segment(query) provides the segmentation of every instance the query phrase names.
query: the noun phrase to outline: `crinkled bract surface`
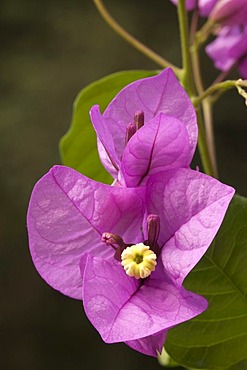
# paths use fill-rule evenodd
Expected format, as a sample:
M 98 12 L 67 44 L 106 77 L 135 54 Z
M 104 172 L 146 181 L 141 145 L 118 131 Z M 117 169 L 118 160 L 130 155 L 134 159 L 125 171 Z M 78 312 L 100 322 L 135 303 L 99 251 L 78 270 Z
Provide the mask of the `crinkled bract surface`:
M 97 183 L 66 167 L 55 167 L 39 181 L 34 190 L 29 206 L 28 221 L 30 246 L 34 264 L 43 278 L 52 286 L 67 295 L 83 300 L 86 314 L 106 342 L 112 343 L 122 341 L 147 354 L 156 356 L 156 349 L 161 349 L 165 332 L 170 328 L 199 314 L 206 309 L 207 304 L 204 298 L 184 290 L 181 282 L 202 256 L 210 244 L 224 216 L 226 209 L 233 194 L 233 189 L 201 173 L 188 169 L 170 170 L 151 177 L 146 187 L 135 188 L 115 187 Z M 142 229 L 147 214 L 156 212 L 161 217 L 161 229 L 159 244 L 161 250 L 156 271 L 143 281 L 137 280 L 126 275 L 119 261 L 114 260 L 112 249 L 101 241 L 101 234 L 109 230 L 122 236 L 127 243 L 133 243 L 144 241 Z
M 197 316 L 207 308 L 207 301 L 202 297 L 184 289 L 182 285 L 185 278 L 201 258 L 211 243 L 223 219 L 229 203 L 234 193 L 233 189 L 204 174 L 188 168 L 196 146 L 197 130 L 194 109 L 186 94 L 175 78 L 170 69 L 157 76 L 138 81 L 128 86 L 119 93 L 102 115 L 97 106 L 91 109 L 92 120 L 99 138 L 102 160 L 115 174 L 115 187 L 98 183 L 67 167 L 55 166 L 35 185 L 31 198 L 28 211 L 28 227 L 30 248 L 34 264 L 40 274 L 52 287 L 73 298 L 82 299 L 86 314 L 106 343 L 124 342 L 132 348 L 153 357 L 161 350 L 168 330 L 178 324 Z M 108 233 L 120 236 L 126 245 L 148 242 L 149 238 L 147 219 L 151 214 L 159 225 L 159 231 L 156 235 L 155 244 L 157 257 L 155 270 L 145 280 L 127 276 L 119 258 L 115 258 L 116 246 L 105 242 L 101 234 Z M 135 111 L 144 111 L 145 122 L 126 143 L 125 138 L 126 127 L 133 119 Z

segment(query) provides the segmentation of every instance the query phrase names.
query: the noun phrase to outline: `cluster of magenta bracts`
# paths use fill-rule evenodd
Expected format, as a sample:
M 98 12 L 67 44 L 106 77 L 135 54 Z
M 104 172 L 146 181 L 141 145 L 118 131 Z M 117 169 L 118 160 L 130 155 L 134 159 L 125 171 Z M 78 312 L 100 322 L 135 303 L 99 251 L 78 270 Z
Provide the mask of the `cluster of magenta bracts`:
M 196 115 L 193 105 L 171 70 L 167 69 L 158 75 L 134 82 L 119 92 L 102 115 L 97 105 L 90 110 L 91 119 L 98 137 L 98 148 L 101 161 L 113 178 L 114 186 L 98 183 L 68 167 L 56 166 L 40 179 L 33 190 L 28 211 L 28 228 L 30 248 L 34 264 L 41 276 L 54 288 L 71 297 L 82 300 L 86 314 L 106 343 L 123 342 L 138 351 L 153 356 L 162 350 L 167 331 L 176 325 L 197 316 L 207 308 L 207 302 L 203 297 L 188 291 L 182 285 L 183 281 L 207 250 L 219 228 L 234 192 L 232 188 L 204 174 L 189 168 L 197 143 L 197 128 Z
M 206 46 L 206 52 L 213 61 L 216 68 L 222 71 L 226 72 L 236 65 L 238 67 L 241 77 L 247 78 L 247 4 L 246 0 L 187 0 L 186 4 L 189 11 L 198 8 L 200 15 L 208 18 L 215 23 L 215 26 L 212 30 L 216 36 L 215 40 Z M 177 4 L 177 0 L 170 0 L 174 3 Z

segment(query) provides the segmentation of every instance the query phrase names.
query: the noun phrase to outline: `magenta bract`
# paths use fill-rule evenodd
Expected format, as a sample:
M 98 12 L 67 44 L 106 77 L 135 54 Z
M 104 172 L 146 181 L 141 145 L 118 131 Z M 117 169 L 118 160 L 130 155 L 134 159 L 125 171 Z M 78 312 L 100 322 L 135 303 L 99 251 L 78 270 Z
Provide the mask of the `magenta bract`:
M 215 67 L 223 71 L 227 71 L 236 64 L 242 77 L 246 79 L 247 75 L 247 4 L 246 0 L 219 0 L 210 14 L 210 18 L 214 21 L 220 24 L 220 30 L 216 39 L 206 47 L 206 52 L 214 62 Z
M 210 15 L 210 18 L 216 22 L 231 26 L 235 25 L 246 24 L 247 18 L 247 5 L 246 0 L 218 0 Z
M 207 308 L 207 301 L 202 297 L 184 289 L 182 285 L 184 279 L 204 254 L 212 241 L 223 219 L 229 203 L 235 190 L 202 173 L 190 169 L 189 164 L 195 149 L 197 133 L 194 109 L 184 90 L 178 83 L 170 69 L 157 76 L 138 81 L 128 86 L 119 93 L 101 116 L 98 107 L 92 107 L 91 116 L 99 138 L 101 159 L 116 177 L 115 186 L 98 183 L 67 167 L 55 166 L 35 185 L 30 201 L 27 218 L 30 249 L 34 264 L 41 276 L 54 288 L 71 297 L 83 300 L 84 308 L 89 319 L 107 343 L 123 342 L 138 351 L 154 357 L 161 350 L 168 330 L 178 324 L 196 316 Z M 148 277 L 141 279 L 127 275 L 119 259 L 119 248 L 140 244 L 151 245 L 157 256 L 155 269 Z M 126 132 L 136 112 L 144 111 L 145 123 L 125 143 Z
M 186 162 L 188 166 L 193 156 L 197 141 L 197 126 L 195 110 L 187 94 L 178 81 L 171 69 L 167 69 L 156 76 L 136 81 L 121 90 L 108 106 L 103 114 L 101 114 L 98 106 L 93 106 L 90 112 L 91 119 L 99 140 L 99 154 L 102 162 L 106 169 L 115 178 L 122 177 L 125 165 L 126 156 L 123 151 L 129 151 L 131 147 L 136 146 L 134 157 L 138 158 L 137 150 L 143 151 L 145 155 L 140 153 L 141 159 L 146 158 L 146 166 L 138 160 L 138 166 L 142 165 L 143 175 L 146 173 L 150 161 L 150 148 L 154 145 L 155 150 L 160 151 L 163 140 L 170 141 L 170 148 L 163 148 L 162 150 L 176 150 L 176 146 L 182 145 L 187 141 L 189 145 Z M 135 134 L 130 140 L 126 147 L 126 130 L 129 123 L 133 122 L 135 113 L 139 111 L 144 111 L 144 127 L 138 131 L 138 139 Z M 167 153 L 165 162 L 162 162 L 162 168 L 169 166 L 179 167 L 182 164 L 175 161 L 176 154 Z M 153 172 L 153 166 L 160 166 L 159 160 L 157 156 L 153 156 L 151 163 Z M 166 123 L 168 118 L 164 116 L 170 116 L 174 124 Z M 182 126 L 185 132 L 175 138 Z M 174 165 L 167 163 L 169 155 Z M 171 134 L 177 142 L 173 142 L 174 149 L 171 148 L 173 140 Z M 156 133 L 151 133 L 155 126 Z M 125 159 L 122 164 L 123 155 Z M 181 142 L 181 135 L 184 137 Z M 145 124 L 150 123 L 149 127 Z M 145 147 L 150 146 L 149 150 Z M 164 161 L 165 157 L 160 160 Z

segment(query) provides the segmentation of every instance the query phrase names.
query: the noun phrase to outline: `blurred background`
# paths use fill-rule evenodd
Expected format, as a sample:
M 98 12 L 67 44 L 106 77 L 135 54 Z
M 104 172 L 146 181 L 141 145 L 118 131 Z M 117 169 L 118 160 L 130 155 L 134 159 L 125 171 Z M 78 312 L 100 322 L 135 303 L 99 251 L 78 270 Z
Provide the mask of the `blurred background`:
M 0 7 L 1 33 L 0 134 L 0 187 L 1 207 L 0 212 L 1 314 L 1 369 L 45 370 L 66 369 L 74 370 L 85 369 L 161 369 L 156 360 L 137 353 L 123 344 L 105 345 L 98 334 L 85 317 L 81 302 L 67 298 L 46 285 L 35 270 L 29 254 L 25 220 L 29 197 L 35 183 L 52 165 L 60 163 L 58 144 L 59 140 L 69 127 L 72 113 L 72 104 L 79 91 L 88 84 L 110 73 L 128 69 L 157 69 L 156 65 L 134 50 L 111 31 L 101 18 L 91 0 L 1 0 Z M 175 7 L 167 0 L 106 0 L 105 4 L 117 20 L 135 36 L 174 63 L 180 65 L 179 40 Z M 221 180 L 235 187 L 239 194 L 247 196 L 247 168 L 246 164 L 247 112 L 243 99 L 238 96 L 234 90 L 225 95 L 215 106 L 215 130 L 217 154 Z M 208 84 L 219 74 L 212 68 L 212 64 L 207 58 L 203 58 L 203 69 Z

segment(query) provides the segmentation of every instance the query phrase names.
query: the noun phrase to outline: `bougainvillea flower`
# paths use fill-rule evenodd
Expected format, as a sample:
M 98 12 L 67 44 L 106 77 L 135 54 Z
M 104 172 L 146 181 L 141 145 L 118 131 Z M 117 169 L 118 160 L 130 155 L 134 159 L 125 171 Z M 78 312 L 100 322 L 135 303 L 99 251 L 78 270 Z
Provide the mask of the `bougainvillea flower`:
M 145 178 L 152 173 L 170 168 L 189 166 L 194 153 L 197 141 L 197 126 L 195 110 L 188 96 L 177 80 L 172 70 L 168 68 L 156 76 L 139 80 L 129 85 L 119 92 L 106 109 L 102 115 L 98 106 L 94 106 L 89 113 L 99 140 L 99 154 L 102 162 L 109 173 L 123 185 L 136 186 L 138 182 L 145 182 Z M 134 122 L 136 126 L 143 126 L 142 130 L 133 128 Z M 146 154 L 135 152 L 139 141 L 138 149 Z M 179 150 L 185 143 L 184 154 Z M 125 140 L 130 134 L 134 136 L 129 140 Z M 131 179 L 133 171 L 135 179 Z M 141 154 L 142 161 L 138 159 Z M 173 120 L 173 126 L 169 123 Z M 155 154 L 151 149 L 155 148 Z
M 205 16 L 204 17 L 208 16 L 213 8 L 217 1 L 218 0 L 186 0 L 186 7 L 189 11 L 193 10 L 198 6 L 199 11 L 201 16 Z M 170 0 L 176 5 L 178 4 L 178 0 Z
M 217 37 L 213 42 L 206 46 L 206 52 L 214 62 L 215 67 L 223 71 L 228 71 L 233 65 L 237 64 L 241 75 L 243 78 L 247 78 L 247 25 L 243 26 L 236 26 L 232 27 L 228 26 L 223 27 Z
M 234 190 L 218 181 L 188 167 L 195 148 L 196 132 L 193 109 L 180 85 L 175 95 L 174 86 L 179 86 L 169 70 L 155 77 L 138 81 L 121 91 L 102 116 L 97 108 L 93 108 L 91 113 L 101 144 L 101 154 L 107 158 L 109 167 L 118 173 L 117 187 L 98 183 L 67 167 L 55 166 L 36 184 L 31 197 L 27 217 L 30 249 L 33 261 L 39 273 L 52 287 L 73 298 L 82 299 L 86 314 L 106 343 L 123 342 L 138 351 L 154 357 L 161 350 L 168 330 L 178 324 L 196 316 L 207 308 L 207 302 L 203 297 L 185 290 L 182 285 L 185 278 L 209 247 L 222 221 Z M 129 121 L 134 116 L 136 127 Z M 176 115 L 174 109 L 177 104 L 174 99 L 178 102 Z M 120 138 L 118 143 L 117 132 Z
M 216 22 L 231 26 L 245 24 L 247 19 L 247 5 L 246 0 L 218 0 L 210 15 L 210 18 Z
M 161 351 L 165 336 L 168 329 L 199 314 L 206 309 L 207 303 L 204 298 L 185 290 L 182 285 L 184 279 L 205 252 L 215 235 L 221 223 L 234 190 L 216 180 L 196 171 L 186 168 L 169 170 L 152 175 L 145 186 L 137 188 L 130 188 L 101 184 L 87 178 L 72 169 L 57 165 L 36 184 L 30 202 L 28 213 L 28 227 L 30 248 L 34 264 L 41 275 L 52 287 L 71 297 L 83 300 L 85 311 L 89 319 L 107 343 L 124 342 L 134 349 L 152 356 L 156 356 L 156 350 Z M 117 257 L 119 250 L 124 254 L 125 248 L 145 243 L 156 255 L 155 270 L 143 279 L 127 275 L 122 262 Z M 130 252 L 130 263 L 135 263 L 135 255 L 131 256 Z M 142 259 L 142 251 L 138 257 Z

